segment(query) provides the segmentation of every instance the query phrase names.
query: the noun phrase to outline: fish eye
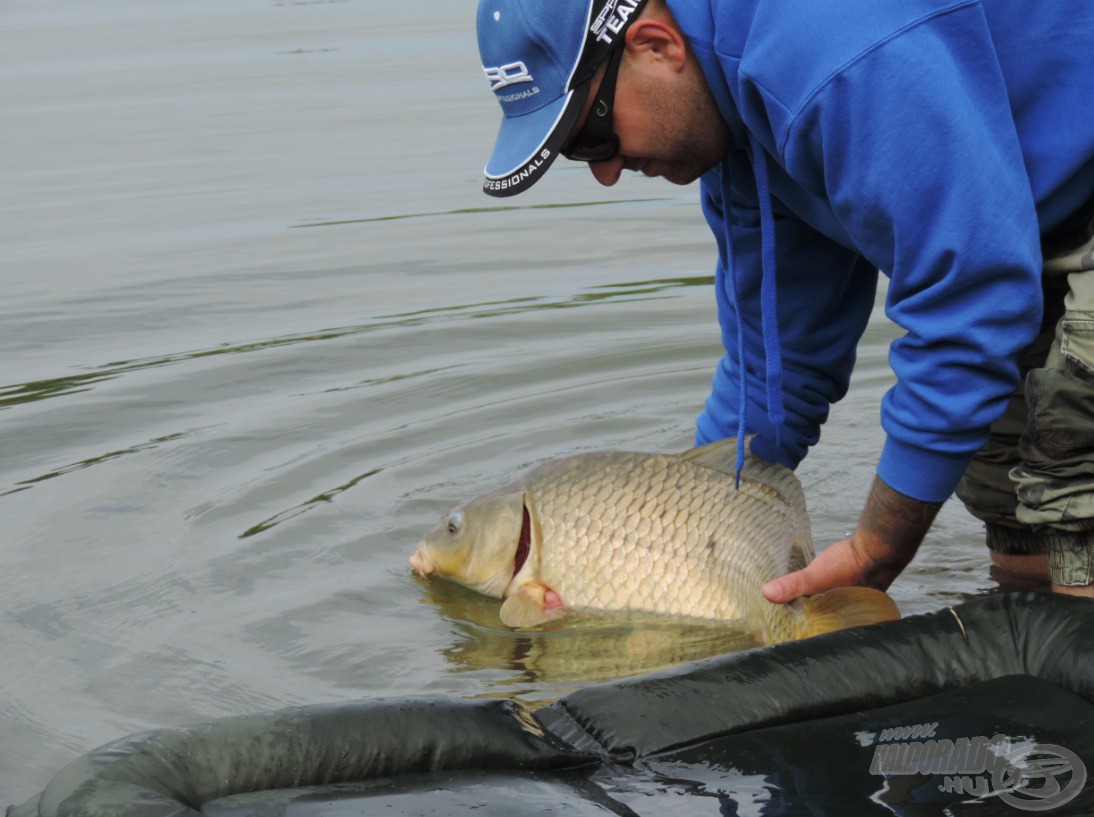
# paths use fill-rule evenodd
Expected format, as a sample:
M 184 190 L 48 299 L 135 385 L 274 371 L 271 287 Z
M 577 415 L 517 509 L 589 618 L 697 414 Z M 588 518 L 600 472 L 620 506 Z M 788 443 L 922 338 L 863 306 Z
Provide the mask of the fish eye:
M 462 524 L 462 514 L 458 512 L 451 513 L 445 519 L 449 533 L 455 534 L 458 533 Z

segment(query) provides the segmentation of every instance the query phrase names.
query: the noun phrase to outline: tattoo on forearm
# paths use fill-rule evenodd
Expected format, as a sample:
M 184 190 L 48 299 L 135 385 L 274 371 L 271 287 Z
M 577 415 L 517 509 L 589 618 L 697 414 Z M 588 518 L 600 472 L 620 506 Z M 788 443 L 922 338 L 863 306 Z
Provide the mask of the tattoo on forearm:
M 943 503 L 919 501 L 896 491 L 876 476 L 859 524 L 862 530 L 889 544 L 900 552 L 915 551 L 926 534 Z

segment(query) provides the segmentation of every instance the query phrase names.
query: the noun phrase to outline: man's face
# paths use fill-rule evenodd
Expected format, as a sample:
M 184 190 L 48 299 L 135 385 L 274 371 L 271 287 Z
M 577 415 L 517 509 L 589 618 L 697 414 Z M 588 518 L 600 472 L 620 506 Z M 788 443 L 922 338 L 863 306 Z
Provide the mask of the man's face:
M 684 71 L 667 71 L 660 65 L 626 54 L 618 75 L 613 116 L 613 129 L 619 139 L 619 150 L 616 156 L 606 161 L 589 163 L 590 170 L 600 184 L 613 185 L 624 170 L 638 171 L 649 177 L 662 177 L 675 184 L 689 184 L 721 161 L 729 146 L 729 133 L 697 65 L 692 64 Z M 588 111 L 578 122 L 575 132 L 580 131 Z M 591 105 L 595 92 L 590 94 L 587 106 Z M 598 87 L 601 77 L 597 77 L 594 88 Z

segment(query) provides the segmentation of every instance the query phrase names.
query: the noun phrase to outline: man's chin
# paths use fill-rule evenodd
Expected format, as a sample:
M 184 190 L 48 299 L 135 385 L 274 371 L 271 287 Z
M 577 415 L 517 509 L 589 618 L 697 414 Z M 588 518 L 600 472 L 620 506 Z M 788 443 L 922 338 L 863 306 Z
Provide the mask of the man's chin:
M 684 186 L 689 185 L 696 181 L 703 174 L 693 174 L 686 176 L 682 176 L 672 177 L 666 176 L 665 179 L 675 185 Z
M 661 175 L 664 179 L 675 185 L 685 186 L 693 183 L 703 175 L 703 171 L 698 171 L 694 169 L 690 169 L 687 171 L 671 171 Z
M 707 168 L 701 167 L 696 162 L 690 162 L 679 164 L 674 163 L 654 165 L 649 164 L 640 171 L 649 178 L 660 177 L 675 185 L 684 186 L 691 184 L 697 180 L 718 163 Z

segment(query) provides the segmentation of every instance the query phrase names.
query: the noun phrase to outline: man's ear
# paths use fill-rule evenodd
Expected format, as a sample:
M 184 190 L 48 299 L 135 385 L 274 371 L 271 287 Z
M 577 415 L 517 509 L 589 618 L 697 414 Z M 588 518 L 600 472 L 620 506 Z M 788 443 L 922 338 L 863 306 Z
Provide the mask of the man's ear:
M 682 70 L 687 60 L 688 50 L 686 39 L 674 22 L 656 17 L 642 17 L 631 24 L 626 33 L 625 40 L 628 56 L 637 60 L 649 60 L 675 71 Z

